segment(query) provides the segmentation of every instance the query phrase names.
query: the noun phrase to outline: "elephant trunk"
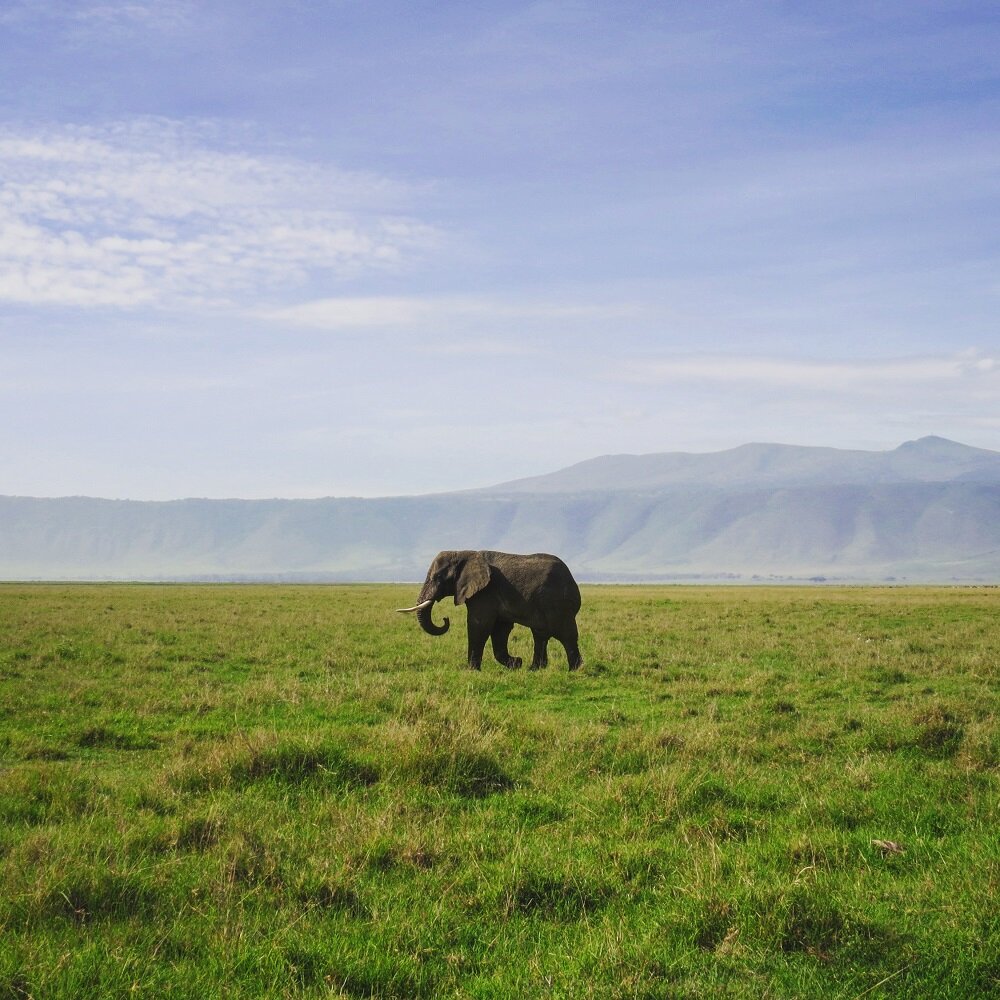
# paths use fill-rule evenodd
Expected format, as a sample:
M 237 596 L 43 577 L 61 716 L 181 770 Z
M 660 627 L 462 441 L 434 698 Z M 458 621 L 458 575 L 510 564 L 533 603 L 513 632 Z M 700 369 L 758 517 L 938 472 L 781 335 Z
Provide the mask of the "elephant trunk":
M 450 621 L 446 616 L 441 626 L 435 625 L 432 619 L 431 610 L 434 603 L 434 599 L 425 599 L 413 607 L 397 609 L 400 613 L 416 613 L 418 622 L 423 630 L 431 635 L 443 635 L 449 630 Z
M 416 612 L 418 622 L 423 630 L 428 634 L 436 636 L 445 634 L 450 629 L 450 621 L 447 617 L 443 618 L 443 623 L 439 626 L 434 623 L 432 619 L 432 611 L 433 601 L 427 601 Z

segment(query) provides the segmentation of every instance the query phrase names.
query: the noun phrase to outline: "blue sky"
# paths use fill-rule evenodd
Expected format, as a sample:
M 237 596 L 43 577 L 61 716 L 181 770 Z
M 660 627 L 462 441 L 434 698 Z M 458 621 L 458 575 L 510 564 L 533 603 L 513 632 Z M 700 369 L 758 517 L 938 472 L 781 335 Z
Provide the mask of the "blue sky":
M 507 2 L 1 0 L 0 30 L 0 493 L 123 497 L 388 495 L 465 488 L 541 473 L 602 453 L 718 450 L 754 440 L 881 449 L 930 433 L 1000 450 L 1000 7 L 988 2 Z

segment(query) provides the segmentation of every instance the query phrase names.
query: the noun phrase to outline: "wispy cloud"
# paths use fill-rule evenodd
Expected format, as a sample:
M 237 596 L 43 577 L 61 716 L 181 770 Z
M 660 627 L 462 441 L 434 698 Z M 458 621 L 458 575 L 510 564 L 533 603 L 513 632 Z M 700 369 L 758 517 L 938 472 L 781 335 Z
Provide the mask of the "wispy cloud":
M 975 351 L 966 351 L 953 355 L 870 360 L 819 360 L 705 355 L 632 361 L 618 367 L 617 377 L 629 382 L 645 384 L 710 382 L 817 391 L 871 390 L 883 387 L 925 383 L 955 383 L 959 381 L 1000 381 L 1000 358 L 983 355 Z
M 138 30 L 171 31 L 194 23 L 197 8 L 193 0 L 124 0 L 101 2 L 76 2 L 72 0 L 10 0 L 0 12 L 0 25 L 18 26 L 62 24 L 67 30 L 78 34 L 92 29 L 100 32 Z
M 224 305 L 276 297 L 321 275 L 340 277 L 392 268 L 434 243 L 432 228 L 392 211 L 400 191 L 383 178 L 340 172 L 273 155 L 258 155 L 230 148 L 209 126 L 149 120 L 94 129 L 65 127 L 33 132 L 0 131 L 0 301 L 34 305 L 133 307 L 202 304 Z
M 408 327 L 431 324 L 447 324 L 477 320 L 532 320 L 578 322 L 613 319 L 636 315 L 637 307 L 629 305 L 588 304 L 530 300 L 514 301 L 497 296 L 484 297 L 464 296 L 374 296 L 326 298 L 259 312 L 259 317 L 273 322 L 332 331 L 381 327 Z

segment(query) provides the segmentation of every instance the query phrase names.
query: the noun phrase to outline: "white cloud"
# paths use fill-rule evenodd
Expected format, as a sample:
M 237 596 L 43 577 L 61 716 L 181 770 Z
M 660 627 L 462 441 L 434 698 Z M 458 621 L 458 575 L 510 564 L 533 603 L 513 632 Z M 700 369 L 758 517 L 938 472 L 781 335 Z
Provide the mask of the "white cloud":
M 99 32 L 103 37 L 109 31 L 119 32 L 142 31 L 171 32 L 196 24 L 197 5 L 191 0 L 128 0 L 124 2 L 78 2 L 74 0 L 9 0 L 0 11 L 0 25 L 19 26 L 60 26 L 68 33 L 83 37 Z
M 449 296 L 373 296 L 369 297 L 343 297 L 315 300 L 277 309 L 259 311 L 258 316 L 269 321 L 319 329 L 334 330 L 358 328 L 413 326 L 419 324 L 446 324 L 473 320 L 506 321 L 510 320 L 579 321 L 618 319 L 636 315 L 639 308 L 630 305 L 580 304 L 530 300 L 512 301 L 499 297 Z
M 176 27 L 190 23 L 197 7 L 189 0 L 146 0 L 142 2 L 131 0 L 131 2 L 112 2 L 85 4 L 81 5 L 71 14 L 75 20 L 83 22 L 96 22 L 100 24 L 135 24 L 139 26 L 148 26 L 159 29 Z
M 709 382 L 821 391 L 855 391 L 931 383 L 949 384 L 995 379 L 1000 369 L 997 358 L 982 356 L 976 351 L 965 351 L 954 355 L 900 358 L 877 360 L 818 360 L 704 355 L 630 362 L 617 368 L 617 376 L 627 382 L 652 384 L 686 382 Z
M 382 178 L 333 171 L 278 156 L 253 155 L 229 149 L 206 125 L 183 126 L 169 121 L 149 120 L 100 128 L 60 128 L 34 133 L 0 132 L 0 301 L 28 304 L 111 307 L 246 304 L 302 287 L 313 275 L 343 277 L 393 267 L 435 243 L 432 228 L 393 212 L 401 192 Z
M 374 296 L 370 297 L 344 297 L 315 300 L 279 309 L 261 311 L 261 318 L 291 325 L 333 330 L 393 326 L 402 326 L 429 319 L 443 310 L 448 312 L 448 305 L 441 300 L 423 299 L 414 297 Z

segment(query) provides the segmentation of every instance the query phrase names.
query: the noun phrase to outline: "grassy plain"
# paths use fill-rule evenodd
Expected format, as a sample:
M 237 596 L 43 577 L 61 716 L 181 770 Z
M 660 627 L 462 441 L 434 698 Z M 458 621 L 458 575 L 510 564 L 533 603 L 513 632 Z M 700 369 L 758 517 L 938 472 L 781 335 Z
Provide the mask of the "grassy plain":
M 1000 989 L 1000 836 L 998 832 L 1000 589 L 587 587 L 580 621 L 585 667 L 571 675 L 555 643 L 547 671 L 464 670 L 464 613 L 457 611 L 450 634 L 435 640 L 391 610 L 413 598 L 413 587 L 0 585 L 0 997 L 476 997 L 481 998 L 988 997 Z M 518 628 L 511 649 L 528 658 L 530 635 Z

